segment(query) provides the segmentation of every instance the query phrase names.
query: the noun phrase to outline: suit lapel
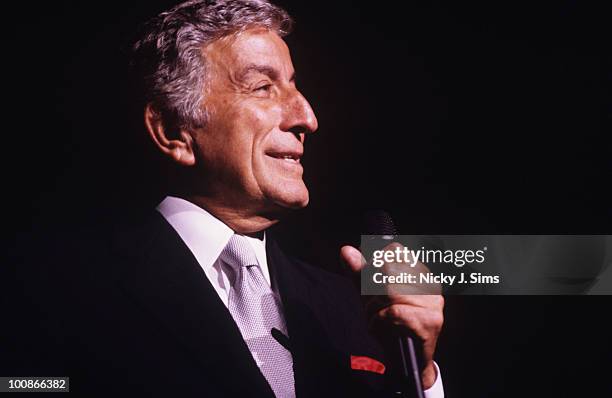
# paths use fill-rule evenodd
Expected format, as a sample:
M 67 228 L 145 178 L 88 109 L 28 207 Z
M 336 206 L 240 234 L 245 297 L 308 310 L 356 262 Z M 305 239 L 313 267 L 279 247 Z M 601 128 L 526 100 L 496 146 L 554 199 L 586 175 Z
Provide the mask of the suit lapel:
M 348 356 L 344 355 L 331 346 L 328 327 L 333 321 L 329 317 L 326 300 L 320 296 L 322 292 L 317 279 L 310 274 L 301 263 L 292 260 L 283 253 L 272 238 L 266 237 L 268 262 L 278 287 L 282 302 L 289 335 L 290 346 L 294 360 L 294 369 L 296 392 L 298 396 L 341 396 L 347 394 L 342 388 L 345 375 L 343 369 L 348 369 Z
M 229 396 L 273 396 L 272 390 L 256 365 L 230 313 L 220 299 L 200 266 L 190 251 L 174 230 L 161 215 L 155 211 L 135 236 L 120 239 L 121 245 L 128 246 L 123 252 L 130 253 L 137 252 L 135 256 L 129 256 L 124 264 L 117 271 L 118 279 L 128 293 L 135 297 L 176 336 L 177 340 L 187 348 L 207 369 L 207 373 L 214 375 L 211 380 L 233 379 L 237 377 L 242 381 L 226 383 Z

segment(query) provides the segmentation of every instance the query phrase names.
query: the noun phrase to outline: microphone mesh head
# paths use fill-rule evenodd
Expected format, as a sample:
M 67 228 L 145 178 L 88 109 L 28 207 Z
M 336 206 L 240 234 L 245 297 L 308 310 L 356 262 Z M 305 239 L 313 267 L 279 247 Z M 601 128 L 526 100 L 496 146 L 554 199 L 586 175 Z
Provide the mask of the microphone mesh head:
M 382 210 L 372 210 L 374 211 L 369 211 L 364 214 L 363 223 L 363 233 L 366 235 L 397 235 L 397 231 L 392 219 L 388 213 Z

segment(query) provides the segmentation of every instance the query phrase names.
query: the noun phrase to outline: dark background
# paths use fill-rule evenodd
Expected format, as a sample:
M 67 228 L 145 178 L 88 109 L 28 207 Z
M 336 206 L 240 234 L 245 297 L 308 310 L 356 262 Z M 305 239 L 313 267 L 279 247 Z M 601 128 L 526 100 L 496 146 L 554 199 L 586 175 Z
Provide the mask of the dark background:
M 311 204 L 276 227 L 287 238 L 285 244 L 299 256 L 338 271 L 337 252 L 341 244 L 358 240 L 360 214 L 367 208 L 387 208 L 404 234 L 518 233 L 583 234 L 611 233 L 611 70 L 609 14 L 603 4 L 563 1 L 536 4 L 527 1 L 495 2 L 410 1 L 406 2 L 282 1 L 297 22 L 294 33 L 287 38 L 298 75 L 298 85 L 314 107 L 321 129 L 306 140 L 305 176 L 311 192 Z M 175 3 L 167 1 L 43 2 L 3 10 L 3 141 L 2 152 L 4 229 L 8 269 L 19 266 L 22 252 L 45 250 L 45 241 L 78 240 L 77 226 L 83 223 L 102 227 L 111 216 L 153 204 L 164 177 L 151 166 L 152 155 L 142 127 L 142 112 L 131 98 L 126 65 L 130 38 L 138 24 Z M 448 297 L 446 325 L 437 350 L 448 397 L 539 396 L 587 396 L 588 392 L 612 392 L 609 374 L 612 355 L 609 297 Z

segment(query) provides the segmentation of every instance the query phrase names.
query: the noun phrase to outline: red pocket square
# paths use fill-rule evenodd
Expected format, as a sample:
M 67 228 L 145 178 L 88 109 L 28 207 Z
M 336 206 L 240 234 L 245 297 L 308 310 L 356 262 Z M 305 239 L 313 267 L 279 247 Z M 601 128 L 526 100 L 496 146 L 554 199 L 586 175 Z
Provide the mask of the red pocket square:
M 351 368 L 355 370 L 362 370 L 376 373 L 380 374 L 384 374 L 385 370 L 385 365 L 382 363 L 372 358 L 365 356 L 357 356 L 351 355 L 350 360 L 351 358 Z

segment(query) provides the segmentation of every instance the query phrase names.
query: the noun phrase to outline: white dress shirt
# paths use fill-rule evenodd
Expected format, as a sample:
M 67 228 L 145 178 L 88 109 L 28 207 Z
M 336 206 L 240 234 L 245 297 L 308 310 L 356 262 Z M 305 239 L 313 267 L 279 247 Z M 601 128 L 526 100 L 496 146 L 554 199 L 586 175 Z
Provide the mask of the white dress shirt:
M 205 210 L 190 202 L 180 198 L 167 196 L 156 208 L 175 230 L 194 256 L 224 304 L 228 307 L 228 298 L 232 275 L 228 275 L 228 270 L 218 258 L 234 233 L 231 228 Z M 254 251 L 265 279 L 270 285 L 270 274 L 267 262 L 264 233 L 263 240 L 247 237 Z M 425 398 L 443 398 L 444 394 L 439 367 L 435 364 L 438 376 L 433 386 L 425 392 Z
M 205 210 L 181 198 L 168 196 L 156 208 L 175 230 L 194 256 L 204 271 L 223 303 L 228 307 L 228 296 L 231 285 L 232 275 L 228 275 L 229 268 L 224 266 L 219 256 L 229 241 L 234 231 L 218 219 Z M 265 233 L 263 241 L 256 238 L 246 237 L 254 251 L 265 279 L 270 285 L 270 275 L 267 261 L 265 245 Z

